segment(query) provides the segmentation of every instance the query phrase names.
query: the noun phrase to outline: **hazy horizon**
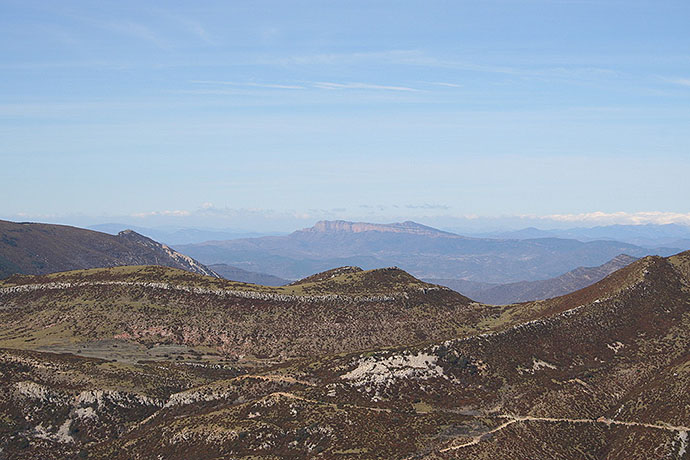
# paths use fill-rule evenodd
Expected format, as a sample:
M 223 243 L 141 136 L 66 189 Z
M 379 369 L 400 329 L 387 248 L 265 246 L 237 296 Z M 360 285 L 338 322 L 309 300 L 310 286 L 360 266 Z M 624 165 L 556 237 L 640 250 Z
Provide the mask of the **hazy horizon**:
M 337 220 L 378 224 L 388 224 L 409 221 L 446 231 L 460 234 L 475 235 L 518 231 L 532 228 L 542 231 L 553 231 L 579 229 L 605 228 L 616 225 L 651 226 L 674 224 L 690 229 L 690 224 L 681 219 L 667 221 L 663 219 L 636 219 L 631 216 L 596 216 L 581 218 L 577 216 L 562 216 L 558 219 L 530 216 L 466 217 L 438 216 L 434 217 L 402 215 L 392 219 L 379 219 L 362 216 L 350 218 L 345 217 L 317 219 L 307 216 L 276 215 L 274 219 L 269 219 L 262 215 L 237 219 L 200 219 L 196 216 L 150 216 L 146 218 L 132 218 L 132 216 L 103 216 L 99 217 L 85 216 L 39 216 L 35 219 L 20 216 L 0 217 L 0 219 L 18 222 L 31 222 L 67 225 L 104 231 L 102 227 L 117 226 L 134 229 L 138 228 L 165 231 L 192 230 L 226 232 L 247 236 L 280 235 L 310 227 L 322 220 Z

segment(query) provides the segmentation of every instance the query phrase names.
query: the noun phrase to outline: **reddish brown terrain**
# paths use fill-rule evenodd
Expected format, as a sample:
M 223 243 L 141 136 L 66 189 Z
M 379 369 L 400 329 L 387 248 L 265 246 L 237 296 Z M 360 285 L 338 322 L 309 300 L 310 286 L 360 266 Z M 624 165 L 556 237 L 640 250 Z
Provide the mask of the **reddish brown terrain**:
M 646 257 L 582 290 L 556 299 L 499 307 L 481 305 L 447 289 L 421 282 L 398 269 L 364 271 L 348 266 L 278 288 L 235 283 L 164 268 L 130 267 L 70 272 L 39 277 L 17 276 L 0 283 L 0 450 L 8 458 L 235 459 L 321 458 L 330 459 L 501 459 L 606 459 L 688 458 L 690 420 L 690 252 L 667 258 Z

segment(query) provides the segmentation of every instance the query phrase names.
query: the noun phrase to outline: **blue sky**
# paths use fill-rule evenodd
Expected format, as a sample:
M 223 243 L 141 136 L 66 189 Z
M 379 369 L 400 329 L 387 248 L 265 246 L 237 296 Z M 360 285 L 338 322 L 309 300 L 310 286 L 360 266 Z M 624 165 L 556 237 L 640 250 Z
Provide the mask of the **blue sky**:
M 609 223 L 690 222 L 690 1 L 527 0 L 479 1 L 266 1 L 178 2 L 0 0 L 0 185 L 2 218 L 87 224 L 117 220 L 140 225 L 182 224 L 280 231 L 324 218 L 381 221 L 411 219 L 447 226 L 473 220 L 543 222 L 542 226 Z

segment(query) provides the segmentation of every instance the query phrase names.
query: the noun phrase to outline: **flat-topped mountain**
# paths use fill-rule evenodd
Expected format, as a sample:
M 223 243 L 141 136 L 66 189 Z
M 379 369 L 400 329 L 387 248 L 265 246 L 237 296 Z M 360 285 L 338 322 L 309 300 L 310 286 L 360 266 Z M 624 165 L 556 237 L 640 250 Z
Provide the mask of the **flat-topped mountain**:
M 264 273 L 287 279 L 297 279 L 338 266 L 358 266 L 368 269 L 384 266 L 397 266 L 419 278 L 458 279 L 479 282 L 503 284 L 513 282 L 542 280 L 559 276 L 578 267 L 594 267 L 605 263 L 620 254 L 641 257 L 652 254 L 669 255 L 679 251 L 668 249 L 649 249 L 615 241 L 582 241 L 555 238 L 515 239 L 469 238 L 435 229 L 413 222 L 383 224 L 337 221 L 320 221 L 313 227 L 282 236 L 215 241 L 198 244 L 175 246 L 179 250 L 207 264 L 223 263 L 246 270 Z
M 419 235 L 432 236 L 442 236 L 460 238 L 460 236 L 430 227 L 411 221 L 406 221 L 401 223 L 379 224 L 360 222 L 352 222 L 339 220 L 333 221 L 324 221 L 317 222 L 313 227 L 300 230 L 298 232 L 311 233 L 332 233 L 339 232 L 356 233 L 369 232 L 398 233 Z
M 195 260 L 151 239 L 130 230 L 126 230 L 114 235 L 69 226 L 37 223 L 17 223 L 6 221 L 0 221 L 0 279 L 15 273 L 30 274 L 43 274 L 78 269 L 132 265 L 162 265 L 211 276 L 217 276 L 214 272 Z

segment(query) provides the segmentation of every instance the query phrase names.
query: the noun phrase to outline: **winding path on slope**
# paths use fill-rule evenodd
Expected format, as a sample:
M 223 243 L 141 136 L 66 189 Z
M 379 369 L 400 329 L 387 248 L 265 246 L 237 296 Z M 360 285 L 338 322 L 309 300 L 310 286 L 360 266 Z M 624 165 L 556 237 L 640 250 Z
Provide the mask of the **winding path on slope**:
M 605 424 L 608 426 L 615 425 L 641 427 L 653 429 L 658 429 L 677 433 L 681 442 L 680 449 L 681 455 L 684 453 L 687 446 L 688 433 L 690 432 L 690 427 L 667 424 L 655 424 L 640 422 L 620 421 L 601 417 L 597 419 L 574 419 L 550 417 L 542 417 L 511 415 L 500 415 L 496 418 L 506 419 L 506 422 L 488 431 L 473 437 L 471 441 L 441 449 L 440 452 L 446 452 L 456 450 L 478 444 L 489 435 L 498 432 L 514 423 L 531 421 L 553 423 L 596 423 Z

